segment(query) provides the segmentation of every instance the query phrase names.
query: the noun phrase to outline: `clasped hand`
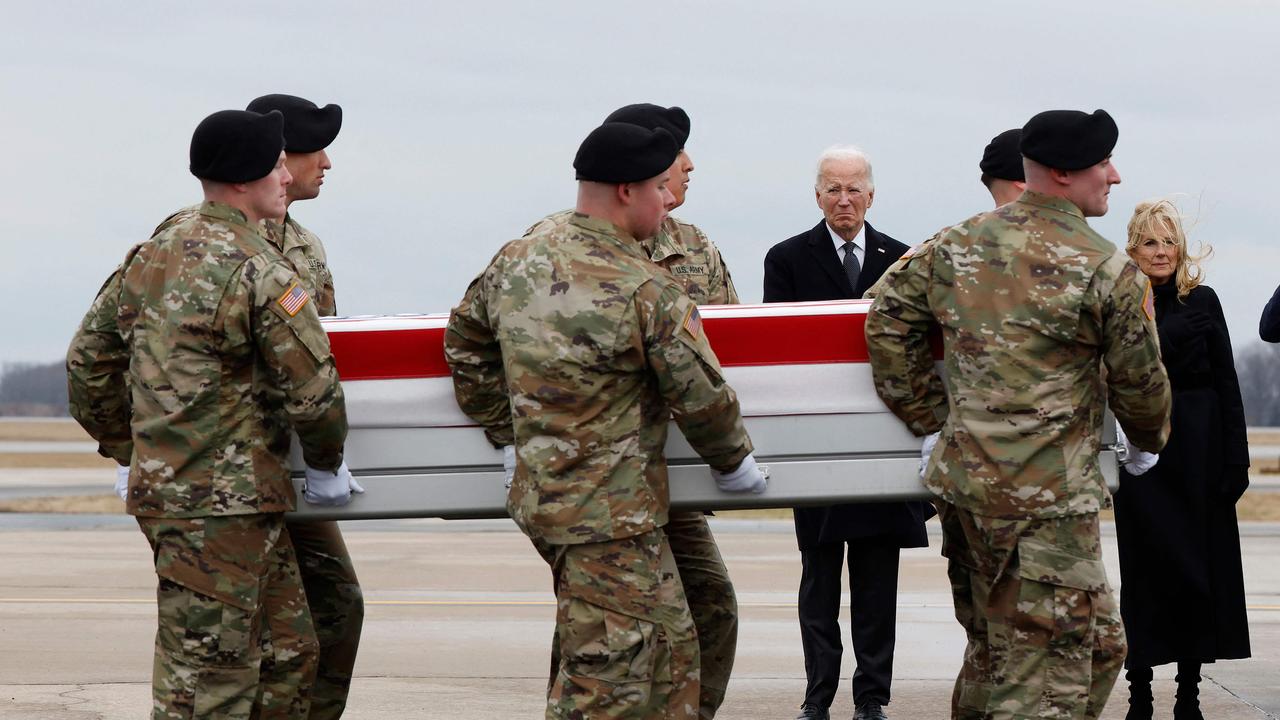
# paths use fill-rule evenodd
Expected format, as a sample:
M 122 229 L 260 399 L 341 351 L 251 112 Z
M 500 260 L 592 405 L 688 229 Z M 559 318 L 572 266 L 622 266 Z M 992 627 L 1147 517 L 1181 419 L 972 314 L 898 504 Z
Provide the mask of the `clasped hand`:
M 765 492 L 767 485 L 767 472 L 757 464 L 752 454 L 748 454 L 734 471 L 724 472 L 711 468 L 710 472 L 720 490 L 726 492 L 749 492 L 757 494 Z
M 344 506 L 350 501 L 352 493 L 365 493 L 364 488 L 355 480 L 344 461 L 335 472 L 317 470 L 308 466 L 305 471 L 304 498 L 310 504 L 325 506 Z

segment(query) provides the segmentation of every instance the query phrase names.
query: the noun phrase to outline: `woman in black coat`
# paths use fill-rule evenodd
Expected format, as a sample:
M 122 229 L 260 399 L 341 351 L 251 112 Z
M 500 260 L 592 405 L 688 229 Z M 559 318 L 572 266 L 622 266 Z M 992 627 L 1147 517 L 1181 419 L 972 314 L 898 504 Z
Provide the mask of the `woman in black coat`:
M 1152 718 L 1151 666 L 1176 662 L 1178 688 L 1173 717 L 1202 719 L 1197 698 L 1201 663 L 1250 656 L 1239 535 L 1234 505 L 1247 488 L 1249 459 L 1242 401 L 1223 312 L 1215 292 L 1201 283 L 1200 257 L 1188 257 L 1186 237 L 1176 208 L 1168 199 L 1140 203 L 1128 227 L 1128 253 L 1150 279 L 1162 355 L 1173 392 L 1171 435 L 1154 468 L 1138 477 L 1123 471 L 1114 502 L 1121 572 L 1121 612 L 1130 649 L 1125 663 L 1130 684 L 1129 719 Z

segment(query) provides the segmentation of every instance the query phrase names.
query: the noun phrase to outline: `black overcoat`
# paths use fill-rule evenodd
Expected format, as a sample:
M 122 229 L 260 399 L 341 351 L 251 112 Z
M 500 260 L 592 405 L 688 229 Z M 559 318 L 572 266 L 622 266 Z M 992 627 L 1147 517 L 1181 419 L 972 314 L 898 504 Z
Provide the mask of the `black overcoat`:
M 764 266 L 764 302 L 816 301 L 859 298 L 909 247 L 865 224 L 864 258 L 856 287 L 851 287 L 824 220 L 810 230 L 788 239 L 772 247 L 766 256 Z M 795 526 L 800 549 L 807 550 L 821 544 L 863 539 L 873 539 L 903 547 L 923 547 L 929 544 L 923 522 L 934 514 L 933 507 L 924 501 L 846 504 L 795 509 Z
M 1121 611 L 1129 644 L 1126 667 L 1147 667 L 1179 661 L 1202 661 L 1249 657 L 1250 653 L 1235 500 L 1242 487 L 1231 488 L 1234 466 L 1236 478 L 1249 461 L 1244 412 L 1226 324 L 1219 300 L 1211 288 L 1200 285 L 1179 302 L 1173 281 L 1154 288 L 1156 320 L 1161 332 L 1161 351 L 1173 391 L 1171 435 L 1154 468 L 1137 478 L 1124 473 L 1114 502 L 1121 574 Z M 1176 336 L 1167 331 L 1178 316 L 1193 312 L 1205 313 L 1212 321 L 1209 331 L 1175 345 Z

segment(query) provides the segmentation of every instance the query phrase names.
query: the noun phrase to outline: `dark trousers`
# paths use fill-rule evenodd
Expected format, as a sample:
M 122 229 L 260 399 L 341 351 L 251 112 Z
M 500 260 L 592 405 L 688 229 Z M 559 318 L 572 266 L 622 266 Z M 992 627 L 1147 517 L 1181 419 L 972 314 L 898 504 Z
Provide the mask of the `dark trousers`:
M 856 664 L 851 686 L 856 705 L 873 699 L 884 705 L 889 703 L 895 638 L 899 548 L 894 545 L 864 541 L 853 541 L 849 543 L 833 543 L 802 551 L 802 573 L 799 594 L 799 616 L 807 682 L 804 703 L 824 708 L 831 706 L 839 683 L 843 648 L 839 623 L 842 566 L 847 552 L 850 579 L 851 633 Z

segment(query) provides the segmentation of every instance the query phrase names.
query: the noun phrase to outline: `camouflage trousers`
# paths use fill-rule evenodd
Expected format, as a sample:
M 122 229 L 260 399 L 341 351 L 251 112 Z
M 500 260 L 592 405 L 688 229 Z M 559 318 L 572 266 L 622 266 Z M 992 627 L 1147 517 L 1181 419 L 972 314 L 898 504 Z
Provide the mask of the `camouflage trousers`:
M 562 656 L 549 690 L 545 717 L 549 720 L 606 718 L 610 720 L 696 720 L 700 688 L 698 638 L 673 556 L 662 529 L 636 536 L 607 542 L 569 545 L 548 545 L 535 540 L 533 545 L 551 566 L 557 599 L 556 640 Z
M 158 625 L 153 673 L 153 720 L 245 720 L 306 719 L 309 707 L 308 697 L 316 670 L 317 644 L 291 541 L 280 513 L 183 519 L 137 518 L 152 548 L 158 577 Z
M 714 718 L 725 697 L 735 657 L 738 628 L 738 615 L 735 591 L 705 516 L 702 512 L 671 513 L 668 524 L 663 528 L 673 555 L 696 629 L 700 653 L 699 719 L 706 720 Z M 558 639 L 553 637 L 549 687 L 554 686 L 559 667 L 560 653 Z
M 738 631 L 738 610 L 735 591 L 705 515 L 701 512 L 672 512 L 664 530 L 671 548 L 697 632 L 700 658 L 699 719 L 712 720 L 724 700 L 735 659 Z
M 308 604 L 319 643 L 319 659 L 315 682 L 311 690 L 309 720 L 336 720 L 341 717 L 346 705 L 363 624 L 364 609 L 362 592 L 349 554 L 337 523 L 333 521 L 291 521 L 286 521 L 286 527 L 295 551 Z
M 979 515 L 936 500 L 943 529 L 943 555 L 947 557 L 956 616 L 969 638 L 963 664 L 952 695 L 952 717 L 961 719 L 1020 720 L 1033 718 L 1070 719 L 1099 717 L 1117 679 L 1126 651 L 1125 637 L 1116 602 L 1108 586 L 1102 558 L 1097 514 L 1041 519 L 999 519 Z

